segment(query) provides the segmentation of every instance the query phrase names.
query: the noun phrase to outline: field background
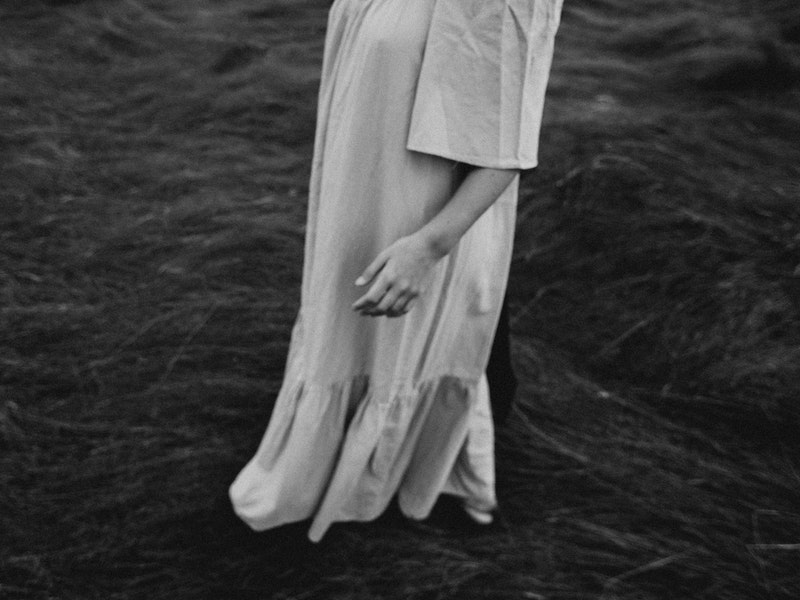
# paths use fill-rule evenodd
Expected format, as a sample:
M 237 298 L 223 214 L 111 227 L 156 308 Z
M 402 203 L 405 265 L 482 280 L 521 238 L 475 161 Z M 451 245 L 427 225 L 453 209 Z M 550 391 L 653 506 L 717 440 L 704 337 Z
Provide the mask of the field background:
M 800 4 L 791 0 L 566 0 L 546 111 L 540 168 L 524 176 L 510 289 L 514 357 L 522 383 L 519 402 L 497 440 L 500 514 L 490 529 L 469 528 L 443 503 L 427 523 L 409 524 L 392 509 L 376 523 L 337 525 L 318 546 L 305 541 L 305 524 L 253 535 L 230 514 L 226 486 L 256 448 L 277 392 L 299 293 L 305 203 L 321 52 L 329 2 L 321 0 L 2 0 L 0 12 L 0 598 L 7 599 L 554 599 L 671 599 L 747 600 L 800 598 Z

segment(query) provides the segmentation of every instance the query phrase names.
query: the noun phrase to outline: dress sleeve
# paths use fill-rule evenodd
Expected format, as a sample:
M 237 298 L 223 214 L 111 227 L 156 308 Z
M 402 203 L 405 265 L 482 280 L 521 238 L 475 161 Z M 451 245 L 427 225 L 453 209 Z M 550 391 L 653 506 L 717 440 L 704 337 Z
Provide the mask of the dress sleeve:
M 544 99 L 552 59 L 555 34 L 559 24 L 563 0 L 436 0 L 423 58 L 413 106 L 407 148 L 482 167 L 530 169 L 538 164 L 538 146 Z

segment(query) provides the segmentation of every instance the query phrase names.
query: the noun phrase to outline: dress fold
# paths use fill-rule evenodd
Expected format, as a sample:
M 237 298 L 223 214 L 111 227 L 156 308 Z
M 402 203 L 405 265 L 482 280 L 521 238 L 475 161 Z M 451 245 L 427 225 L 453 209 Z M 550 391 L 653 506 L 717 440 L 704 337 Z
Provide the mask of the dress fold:
M 484 375 L 478 382 L 460 379 L 449 375 L 412 385 L 399 385 L 392 389 L 371 389 L 364 377 L 328 386 L 309 386 L 293 381 L 285 387 L 284 403 L 276 411 L 256 453 L 233 482 L 230 493 L 237 514 L 254 530 L 264 530 L 286 523 L 313 518 L 309 538 L 318 542 L 332 523 L 339 521 L 366 521 L 379 517 L 397 492 L 403 512 L 413 519 L 425 519 L 442 491 L 476 499 L 475 503 L 492 508 L 494 503 L 491 439 L 473 439 L 484 446 L 482 455 L 490 460 L 471 465 L 468 439 L 472 432 L 491 430 L 491 414 L 488 410 L 488 389 Z M 348 419 L 351 406 L 358 408 Z

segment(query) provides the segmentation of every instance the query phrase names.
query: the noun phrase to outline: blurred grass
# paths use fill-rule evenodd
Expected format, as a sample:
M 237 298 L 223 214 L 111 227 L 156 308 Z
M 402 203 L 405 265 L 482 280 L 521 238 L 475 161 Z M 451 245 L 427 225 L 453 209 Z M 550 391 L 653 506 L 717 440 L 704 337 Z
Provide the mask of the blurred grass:
M 278 387 L 299 290 L 305 200 L 327 0 L 53 1 L 3 2 L 0 18 L 0 598 L 421 598 L 678 598 L 711 599 L 796 598 L 800 593 L 800 481 L 798 477 L 800 364 L 800 120 L 798 91 L 800 12 L 792 0 L 737 1 L 705 0 L 567 2 L 551 82 L 539 170 L 525 176 L 510 288 L 515 356 L 523 383 L 518 407 L 498 437 L 499 523 L 487 531 L 470 529 L 442 505 L 427 524 L 408 524 L 392 509 L 376 524 L 338 525 L 318 547 L 306 543 L 302 524 L 256 536 L 230 515 L 225 488 L 260 440 Z

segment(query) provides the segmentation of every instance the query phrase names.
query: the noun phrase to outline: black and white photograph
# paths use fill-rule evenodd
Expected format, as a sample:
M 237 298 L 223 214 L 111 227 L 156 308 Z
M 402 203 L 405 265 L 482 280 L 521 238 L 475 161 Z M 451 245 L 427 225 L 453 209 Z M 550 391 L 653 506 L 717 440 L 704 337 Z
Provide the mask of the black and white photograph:
M 0 600 L 797 600 L 800 596 L 800 1 L 783 0 L 0 0 Z

